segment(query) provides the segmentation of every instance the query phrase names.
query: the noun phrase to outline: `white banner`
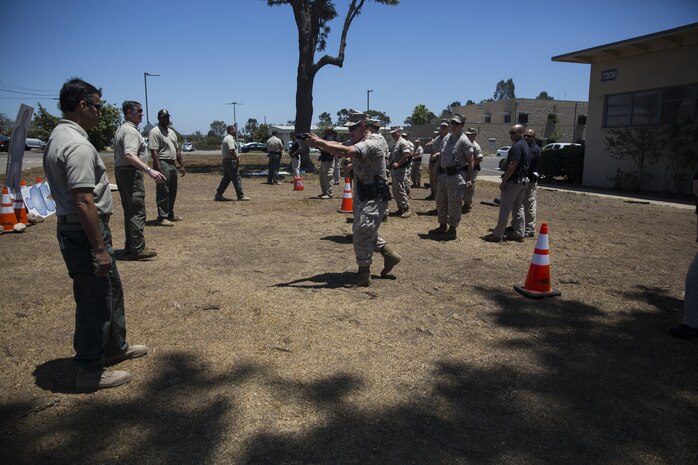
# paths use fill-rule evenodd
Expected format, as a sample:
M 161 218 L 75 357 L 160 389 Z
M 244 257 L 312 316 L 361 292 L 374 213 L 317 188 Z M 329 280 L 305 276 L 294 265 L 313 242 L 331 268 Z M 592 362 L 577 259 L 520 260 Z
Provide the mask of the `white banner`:
M 13 194 L 20 191 L 20 180 L 22 169 L 27 134 L 30 122 L 33 114 L 34 108 L 24 104 L 21 104 L 17 117 L 14 124 L 8 152 L 6 172 L 6 185 L 9 187 Z

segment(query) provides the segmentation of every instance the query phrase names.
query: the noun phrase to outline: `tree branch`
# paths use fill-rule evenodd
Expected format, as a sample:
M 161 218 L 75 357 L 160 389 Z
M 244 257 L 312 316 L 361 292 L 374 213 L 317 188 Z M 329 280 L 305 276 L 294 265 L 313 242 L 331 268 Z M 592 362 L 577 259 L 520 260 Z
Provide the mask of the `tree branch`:
M 357 4 L 357 0 L 352 0 L 346 15 L 342 31 L 339 48 L 337 56 L 324 55 L 313 67 L 314 74 L 326 65 L 333 65 L 341 68 L 343 64 L 346 45 L 346 40 L 349 29 L 354 19 L 360 12 L 364 4 L 365 0 L 358 0 L 358 6 Z

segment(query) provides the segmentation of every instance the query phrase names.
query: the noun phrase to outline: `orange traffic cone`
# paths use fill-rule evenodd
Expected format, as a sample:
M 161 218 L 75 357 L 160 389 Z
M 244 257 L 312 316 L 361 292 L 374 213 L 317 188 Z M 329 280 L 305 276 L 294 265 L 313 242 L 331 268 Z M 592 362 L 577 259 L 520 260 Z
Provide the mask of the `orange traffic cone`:
M 10 197 L 9 192 L 7 186 L 3 188 L 2 198 L 2 202 L 0 210 L 0 220 L 3 226 L 3 230 L 6 232 L 13 232 L 14 227 L 17 223 L 16 217 Z
M 29 226 L 29 221 L 27 216 L 27 212 L 24 204 L 22 195 L 21 191 L 21 187 L 26 187 L 26 182 L 23 180 L 21 180 L 21 184 L 20 190 L 16 193 L 14 207 L 14 211 L 18 222 Z
M 523 295 L 530 298 L 540 299 L 545 297 L 560 296 L 561 292 L 552 288 L 550 282 L 550 265 L 548 235 L 548 227 L 547 223 L 542 223 L 536 246 L 530 265 L 525 284 L 520 284 L 514 285 L 514 289 Z
M 353 213 L 353 200 L 352 193 L 351 178 L 347 177 L 345 179 L 345 183 L 343 196 L 341 206 L 338 212 L 345 213 Z
M 294 189 L 292 190 L 297 191 L 303 191 L 304 189 L 304 182 L 303 178 L 299 176 L 300 177 L 294 177 L 293 183 Z

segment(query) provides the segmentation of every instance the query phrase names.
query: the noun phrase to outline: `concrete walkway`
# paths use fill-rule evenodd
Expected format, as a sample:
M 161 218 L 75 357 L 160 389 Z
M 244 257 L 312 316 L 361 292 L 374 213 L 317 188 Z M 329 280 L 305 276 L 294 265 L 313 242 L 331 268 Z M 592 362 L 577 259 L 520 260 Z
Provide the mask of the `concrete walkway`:
M 607 198 L 617 199 L 629 203 L 646 204 L 664 206 L 690 210 L 695 210 L 695 204 L 680 199 L 674 200 L 666 200 L 660 199 L 649 194 L 618 194 L 608 190 L 604 190 L 575 185 L 568 186 L 564 185 L 550 187 L 539 185 L 537 189 L 552 191 L 568 192 Z M 478 176 L 478 181 L 484 181 L 493 182 L 499 184 L 500 180 L 500 176 L 484 175 Z

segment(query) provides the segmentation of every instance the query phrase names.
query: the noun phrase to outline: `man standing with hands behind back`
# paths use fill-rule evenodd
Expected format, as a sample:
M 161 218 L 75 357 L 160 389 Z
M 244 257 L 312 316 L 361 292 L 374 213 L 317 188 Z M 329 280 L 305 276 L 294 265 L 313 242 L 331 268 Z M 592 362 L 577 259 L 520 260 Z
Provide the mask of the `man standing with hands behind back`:
M 43 158 L 43 167 L 56 204 L 57 220 L 57 238 L 63 258 L 73 283 L 73 292 L 76 305 L 74 339 L 75 361 L 78 366 L 75 389 L 81 393 L 120 386 L 130 381 L 132 375 L 126 371 L 105 371 L 103 367 L 148 354 L 148 347 L 141 345 L 130 346 L 127 342 L 124 309 L 124 297 L 120 278 L 113 255 L 110 230 L 108 225 L 113 206 L 105 165 L 95 148 L 88 140 L 87 131 L 96 127 L 100 117 L 101 91 L 77 77 L 66 82 L 60 92 L 59 101 L 63 117 L 51 133 Z
M 246 201 L 250 200 L 244 193 L 242 189 L 242 183 L 239 171 L 239 167 L 240 157 L 237 150 L 236 134 L 237 130 L 234 125 L 228 125 L 226 129 L 227 133 L 223 140 L 221 145 L 222 157 L 222 165 L 224 174 L 216 191 L 214 198 L 215 201 L 226 201 L 231 200 L 223 196 L 223 195 L 228 186 L 232 182 L 238 201 Z
M 178 181 L 175 161 L 179 162 L 181 174 L 183 177 L 186 173 L 180 148 L 178 142 L 177 135 L 174 130 L 170 128 L 170 115 L 167 109 L 161 109 L 158 113 L 158 125 L 152 128 L 149 134 L 149 147 L 153 160 L 153 168 L 165 175 L 165 182 L 158 184 L 156 188 L 156 199 L 158 211 L 158 224 L 162 226 L 174 226 L 174 222 L 183 219 L 174 213 L 174 206 L 177 194 Z
M 114 138 L 115 175 L 124 214 L 125 250 L 131 260 L 140 260 L 154 257 L 158 254 L 152 249 L 147 249 L 145 245 L 144 230 L 146 218 L 144 172 L 157 183 L 165 182 L 165 176 L 147 165 L 148 154 L 145 142 L 138 129 L 138 125 L 142 122 L 143 114 L 142 106 L 139 102 L 131 101 L 124 101 L 122 107 L 125 121 L 117 131 Z

